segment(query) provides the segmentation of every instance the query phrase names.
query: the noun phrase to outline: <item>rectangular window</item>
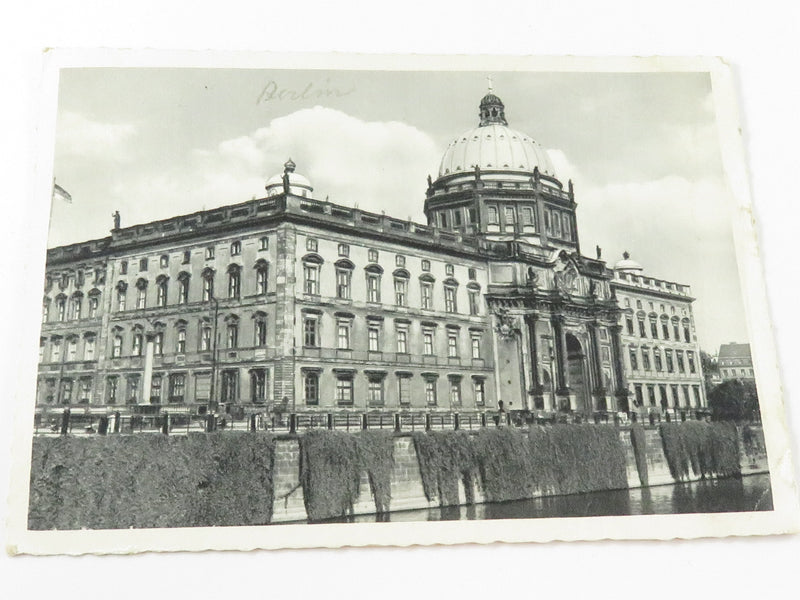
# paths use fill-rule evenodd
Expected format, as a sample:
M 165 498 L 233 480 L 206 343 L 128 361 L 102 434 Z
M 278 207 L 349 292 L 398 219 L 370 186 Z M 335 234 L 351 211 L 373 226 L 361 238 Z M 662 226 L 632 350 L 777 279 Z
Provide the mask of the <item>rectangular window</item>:
M 433 284 L 429 282 L 420 282 L 421 298 L 421 305 L 423 309 L 433 309 Z
M 498 210 L 496 206 L 491 206 L 487 206 L 487 224 L 492 225 L 499 225 L 499 219 Z
M 368 402 L 370 406 L 382 406 L 384 403 L 384 393 L 383 376 L 375 375 L 370 375 L 368 379 Z
M 680 335 L 679 324 L 677 321 L 673 322 L 673 329 L 674 339 L 677 341 L 681 340 L 680 339 Z
M 650 383 L 647 387 L 648 393 L 648 401 L 650 406 L 655 406 L 656 404 L 655 386 L 651 384 Z
M 684 325 L 683 329 L 684 335 L 684 340 L 687 344 L 691 342 L 691 334 L 689 325 Z
M 674 372 L 674 367 L 672 350 L 667 349 L 665 352 L 667 367 L 667 371 L 670 373 Z
M 337 272 L 337 298 L 342 299 L 350 299 L 351 270 L 338 269 Z
M 533 208 L 529 206 L 522 206 L 522 222 L 523 226 L 529 227 L 534 225 L 534 215 Z
M 660 350 L 656 349 L 654 351 L 654 359 L 655 367 L 656 371 L 662 371 L 663 369 L 662 359 Z
M 440 214 L 439 212 L 440 223 L 440 227 L 443 228 L 447 228 L 448 226 L 447 213 L 445 212 L 441 212 Z
M 141 258 L 139 262 L 139 271 L 147 271 L 148 269 L 148 259 L 146 258 Z
M 337 325 L 337 331 L 338 349 L 343 350 L 348 350 L 351 348 L 350 343 L 350 334 L 351 326 L 350 321 L 339 321 Z
M 256 293 L 259 295 L 265 295 L 268 291 L 268 268 L 265 266 L 258 269 L 256 273 Z
M 460 377 L 449 377 L 450 402 L 452 406 L 461 406 L 461 381 Z
M 367 302 L 378 303 L 380 302 L 380 275 L 375 273 L 367 273 Z
M 553 229 L 553 233 L 554 237 L 558 238 L 562 238 L 561 223 L 558 211 L 553 211 L 552 215 Z
M 179 354 L 185 354 L 186 348 L 186 332 L 183 328 L 177 331 L 176 348 L 176 352 Z
M 425 392 L 426 404 L 429 406 L 437 406 L 437 398 L 436 379 L 429 378 L 425 380 Z
M 265 236 L 266 237 L 261 237 L 259 240 L 259 250 L 268 250 L 269 248 L 269 238 Z
M 183 402 L 185 395 L 185 374 L 174 374 L 170 376 L 169 395 L 169 402 Z
M 182 263 L 185 264 L 189 264 L 191 260 L 191 251 L 187 250 L 183 252 L 183 258 Z
M 481 352 L 481 339 L 479 335 L 473 334 L 471 337 L 471 350 L 473 359 L 482 359 Z
M 188 304 L 189 281 L 187 278 L 181 278 L 178 282 L 178 304 Z
M 336 401 L 338 405 L 353 405 L 353 376 L 350 374 L 345 374 L 337 376 L 336 391 Z
M 458 340 L 458 336 L 457 332 L 449 331 L 448 334 L 448 358 L 457 358 L 459 355 Z
M 473 224 L 477 223 L 477 212 L 475 208 L 468 208 L 468 213 L 469 221 L 472 225 Z
M 238 347 L 238 340 L 239 328 L 238 323 L 233 322 L 228 324 L 227 329 L 227 347 L 230 349 L 234 349 Z
M 405 256 L 401 255 L 396 255 L 396 266 L 399 268 L 404 268 L 406 263 L 406 259 Z
M 233 271 L 229 273 L 228 280 L 228 297 L 232 299 L 239 298 L 240 294 L 240 287 L 241 277 L 239 271 Z
M 106 400 L 108 404 L 115 404 L 117 399 L 117 395 L 118 379 L 116 376 L 109 376 L 106 381 Z
M 635 396 L 635 401 L 637 406 L 643 406 L 644 402 L 642 384 L 634 384 Z
M 201 340 L 200 351 L 210 351 L 212 348 L 212 329 L 209 325 L 204 325 L 201 329 Z
M 310 252 L 317 252 L 318 248 L 318 244 L 316 239 L 314 238 L 307 238 L 306 241 L 306 250 Z
M 309 371 L 304 373 L 304 400 L 306 405 L 318 405 L 319 401 L 319 374 L 315 371 Z
M 57 301 L 57 317 L 59 322 L 65 321 L 66 317 L 66 299 L 60 297 Z
M 203 301 L 206 302 L 210 301 L 214 295 L 214 285 L 213 274 L 208 274 L 203 277 Z
M 670 339 L 669 332 L 669 326 L 667 321 L 665 320 L 666 321 L 662 321 L 662 330 L 663 338 L 664 340 L 668 340 Z
M 424 272 L 429 272 L 431 267 L 430 264 L 430 260 L 426 259 L 421 260 L 421 270 Z
M 696 367 L 694 355 L 694 352 L 690 351 L 687 352 L 687 357 L 690 373 L 694 374 L 695 372 L 696 374 Z
M 408 280 L 401 278 L 397 278 L 394 280 L 395 294 L 395 304 L 398 306 L 407 306 L 407 286 Z
M 158 356 L 163 354 L 163 344 L 164 336 L 163 332 L 157 332 L 153 337 L 153 349 L 155 355 Z
M 146 287 L 142 287 L 137 289 L 137 300 L 136 309 L 146 309 Z
M 373 263 L 377 263 L 379 258 L 379 255 L 378 250 L 374 249 L 369 249 L 368 252 L 368 262 Z
M 456 288 L 447 286 L 444 288 L 445 296 L 445 308 L 446 312 L 451 313 L 457 312 L 456 297 Z
M 213 246 L 205 248 L 205 260 L 209 260 L 213 259 L 215 254 L 215 250 Z
M 651 334 L 652 339 L 658 339 L 658 328 L 656 319 L 652 318 L 650 322 Z
M 153 404 L 157 404 L 161 403 L 162 391 L 162 375 L 153 375 L 151 380 L 150 403 Z
M 167 304 L 167 284 L 165 280 L 157 285 L 157 306 L 161 307 L 165 307 Z
M 143 351 L 143 334 L 134 334 L 132 339 L 131 356 L 141 356 Z
M 434 334 L 432 330 L 423 330 L 423 354 L 430 356 L 434 354 Z
M 124 260 L 120 262 L 120 274 L 127 274 L 128 270 L 128 260 Z
M 629 318 L 626 318 L 626 325 L 627 333 L 630 335 L 634 335 L 634 326 L 633 319 Z
M 251 371 L 251 399 L 253 403 L 263 403 L 266 398 L 266 371 L 263 369 L 255 369 Z
M 515 211 L 514 207 L 510 206 L 504 206 L 504 218 L 506 226 L 513 226 L 516 220 L 515 217 Z
M 239 374 L 237 370 L 226 370 L 222 372 L 221 385 L 221 398 L 222 402 L 230 403 L 235 402 L 238 398 L 238 382 Z
M 319 283 L 318 279 L 319 273 L 319 269 L 318 265 L 312 264 L 306 264 L 304 267 L 304 290 L 306 294 L 316 295 L 319 294 Z
M 241 254 L 241 242 L 239 241 L 234 241 L 233 243 L 232 241 L 230 252 L 231 256 L 236 256 Z
M 685 371 L 684 356 L 683 351 L 679 350 L 676 353 L 677 367 L 679 373 L 684 373 Z
M 407 340 L 408 342 L 408 331 L 405 329 L 398 329 L 396 333 L 397 343 L 397 352 L 403 354 L 408 352 Z
M 639 327 L 639 333 L 640 337 L 646 337 L 645 321 L 643 318 L 639 318 L 641 319 L 638 319 Z
M 99 299 L 95 296 L 89 298 L 89 317 L 92 318 L 98 317 L 97 316 L 99 305 Z
M 476 378 L 473 381 L 473 386 L 475 401 L 476 406 L 485 406 L 485 380 Z
M 254 342 L 256 347 L 263 347 L 267 345 L 267 323 L 264 318 L 260 318 L 255 321 L 255 329 Z
M 114 337 L 112 345 L 112 358 L 117 358 L 121 357 L 122 349 L 122 337 L 118 335 Z M 56 348 L 54 344 L 53 350 L 55 353 Z
M 453 212 L 453 217 L 454 227 L 460 227 L 462 224 L 462 218 L 463 220 L 462 214 L 460 209 L 455 209 Z
M 82 306 L 82 302 L 81 298 L 77 297 L 72 299 L 72 319 L 77 320 L 81 319 Z
M 470 315 L 479 315 L 479 293 L 473 290 L 469 290 L 468 293 L 469 307 Z
M 317 319 L 314 317 L 306 317 L 304 320 L 304 345 L 307 347 L 318 347 L 317 332 Z
M 629 353 L 630 359 L 631 369 L 634 370 L 638 370 L 638 357 L 636 349 L 631 348 Z
M 406 374 L 398 374 L 398 393 L 400 406 L 410 406 L 411 402 L 411 376 Z
M 568 240 L 572 240 L 572 232 L 570 216 L 567 214 L 563 214 L 563 237 Z
M 342 243 L 338 244 L 338 256 L 343 257 L 349 257 L 349 252 L 350 248 L 348 244 L 347 244 Z
M 84 338 L 84 360 L 89 361 L 95 360 L 94 359 L 96 342 L 96 338 L 92 336 L 87 336 L 89 337 Z
M 646 370 L 650 370 L 650 355 L 649 350 L 643 348 L 642 351 L 642 359 L 643 369 Z
M 73 339 L 68 340 L 67 347 L 67 361 L 71 362 L 76 360 L 77 356 L 77 339 Z
M 169 263 L 169 256 L 167 255 L 162 255 L 160 258 L 160 268 L 164 268 L 168 267 Z
M 368 328 L 368 348 L 370 352 L 376 352 L 380 351 L 380 329 L 378 325 L 370 325 Z
M 126 402 L 130 404 L 137 404 L 139 401 L 139 375 L 129 375 L 127 378 Z
M 701 405 L 700 387 L 696 385 L 692 387 L 692 388 L 695 404 L 695 406 L 699 408 Z

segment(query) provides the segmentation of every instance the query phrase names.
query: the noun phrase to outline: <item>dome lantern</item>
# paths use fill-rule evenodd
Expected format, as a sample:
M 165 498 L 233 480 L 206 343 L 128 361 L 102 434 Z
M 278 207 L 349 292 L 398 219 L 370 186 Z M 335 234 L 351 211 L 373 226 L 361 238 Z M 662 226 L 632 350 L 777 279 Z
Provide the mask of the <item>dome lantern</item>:
M 281 194 L 290 194 L 303 197 L 311 197 L 313 188 L 309 180 L 301 174 L 295 172 L 296 166 L 295 162 L 290 158 L 283 164 L 284 168 L 283 173 L 274 175 L 267 180 L 265 188 L 267 192 L 267 198 Z
M 482 127 L 493 124 L 500 124 L 506 126 L 508 125 L 504 112 L 504 105 L 500 98 L 494 94 L 490 91 L 486 94 L 481 101 L 479 106 L 480 126 Z

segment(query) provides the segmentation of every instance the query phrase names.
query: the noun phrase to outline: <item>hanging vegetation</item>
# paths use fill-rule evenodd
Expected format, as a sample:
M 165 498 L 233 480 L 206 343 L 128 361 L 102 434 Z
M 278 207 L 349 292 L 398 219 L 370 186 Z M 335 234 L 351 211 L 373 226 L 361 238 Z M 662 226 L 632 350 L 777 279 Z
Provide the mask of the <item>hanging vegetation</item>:
M 414 432 L 412 436 L 420 469 L 425 496 L 430 502 L 438 498 L 441 506 L 459 504 L 458 485 L 459 479 L 463 482 L 468 503 L 475 501 L 472 492 L 479 466 L 476 457 L 475 447 L 471 435 L 462 431 L 448 431 L 432 432 Z
M 229 433 L 170 438 L 157 435 L 39 438 L 34 438 L 30 486 L 29 525 L 30 529 L 97 529 L 269 524 L 272 516 L 273 486 L 274 438 L 266 434 Z
M 739 460 L 739 446 L 738 435 L 735 425 L 728 423 L 711 423 L 690 421 L 682 423 L 671 423 L 663 424 L 659 427 L 664 452 L 671 475 L 675 481 L 684 481 L 692 475 L 703 478 L 715 476 L 724 477 L 741 476 Z
M 305 507 L 309 521 L 316 521 L 352 515 L 354 503 L 358 500 L 361 477 L 361 460 L 356 436 L 346 432 L 323 430 L 311 430 L 300 437 L 300 480 L 303 490 Z
M 534 461 L 534 455 L 531 442 L 525 432 L 511 428 L 497 428 L 495 429 L 481 429 L 474 438 L 475 453 L 478 461 L 485 499 L 492 502 L 530 498 L 534 496 L 540 481 Z
M 377 513 L 380 514 L 388 512 L 390 508 L 391 492 L 391 478 L 394 465 L 394 437 L 391 431 L 377 430 L 367 430 L 359 432 L 357 440 L 362 467 L 367 473 Z
M 646 437 L 646 433 L 642 425 L 637 422 L 632 425 L 630 432 L 630 436 L 638 474 L 641 485 L 645 487 L 649 486 L 649 479 L 648 466 L 646 456 L 647 446 Z

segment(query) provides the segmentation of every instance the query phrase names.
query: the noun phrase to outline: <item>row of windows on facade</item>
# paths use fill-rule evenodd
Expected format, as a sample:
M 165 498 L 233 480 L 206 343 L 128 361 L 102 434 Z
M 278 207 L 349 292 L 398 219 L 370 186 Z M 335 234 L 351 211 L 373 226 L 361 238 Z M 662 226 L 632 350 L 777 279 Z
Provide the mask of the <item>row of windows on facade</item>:
M 677 372 L 682 374 L 686 372 L 686 366 L 684 360 L 684 352 L 680 350 L 675 350 L 673 359 L 673 349 L 664 349 L 664 355 L 666 362 L 666 371 L 670 373 L 674 373 L 677 362 Z M 656 371 L 660 372 L 664 370 L 664 364 L 662 360 L 661 350 L 657 348 L 653 348 L 653 362 L 651 365 L 650 350 L 646 348 L 641 348 L 641 370 L 650 371 L 654 365 Z M 630 348 L 629 353 L 631 370 L 636 371 L 640 370 L 639 355 L 639 350 L 635 348 Z M 696 373 L 695 353 L 691 351 L 686 351 L 686 357 L 690 374 Z
M 753 377 L 754 373 L 752 368 L 743 368 L 737 369 L 732 368 L 728 369 L 721 369 L 721 376 L 730 378 L 741 377 Z
M 691 343 L 691 328 L 689 319 L 684 319 L 681 323 L 676 316 L 670 321 L 666 315 L 662 315 L 660 319 L 653 313 L 647 320 L 643 314 L 637 317 L 639 337 L 657 340 L 657 339 L 670 340 L 672 336 L 673 341 L 681 341 L 681 330 L 683 334 L 683 341 L 687 343 Z M 628 335 L 636 335 L 637 329 L 634 324 L 634 318 L 631 316 L 626 316 L 626 330 Z M 660 324 L 660 333 L 661 337 L 659 339 L 659 322 Z M 648 334 L 648 323 L 649 321 L 649 337 Z
M 321 264 L 305 260 L 303 291 L 309 295 L 320 295 Z M 336 266 L 336 299 L 352 300 L 352 268 Z M 366 268 L 366 303 L 382 303 L 381 287 L 382 275 L 380 271 Z M 409 306 L 409 287 L 410 277 L 405 273 L 394 275 L 394 306 Z M 419 279 L 421 309 L 434 310 L 434 291 L 435 281 L 432 277 L 423 275 Z M 458 312 L 457 297 L 458 282 L 449 278 L 443 284 L 444 302 L 445 312 L 452 313 Z M 469 315 L 478 315 L 480 311 L 480 289 L 476 283 L 470 283 L 467 289 Z
M 230 256 L 239 256 L 242 252 L 242 241 L 232 241 L 229 247 L 229 252 Z M 143 257 L 138 259 L 139 272 L 149 271 L 150 257 Z M 209 246 L 204 249 L 204 256 L 205 260 L 214 260 L 216 253 L 216 246 Z M 258 251 L 264 251 L 269 249 L 269 237 L 265 236 L 258 239 Z M 170 263 L 170 255 L 164 254 L 158 258 L 159 268 L 167 268 Z M 129 260 L 121 260 L 119 268 L 120 274 L 127 274 L 129 270 Z M 189 264 L 191 261 L 192 250 L 185 250 L 183 253 L 182 264 Z
M 662 319 L 667 315 L 663 314 L 666 313 L 667 305 L 660 303 L 659 308 L 662 315 Z M 641 299 L 636 299 L 635 304 L 637 310 L 643 310 L 643 303 Z M 631 308 L 631 298 L 625 297 L 623 301 L 625 308 Z M 670 304 L 668 307 L 671 315 L 676 315 L 676 307 Z M 648 301 L 649 311 L 655 311 L 655 303 L 652 301 Z M 681 312 L 682 315 L 686 315 L 686 309 L 682 307 Z
M 60 295 L 55 298 L 55 320 L 61 322 L 69 320 L 77 320 L 83 318 L 95 318 L 99 316 L 100 296 L 100 291 L 93 291 L 88 298 L 88 307 L 84 315 L 84 295 L 80 292 L 75 292 L 69 300 L 65 295 Z M 43 322 L 47 322 L 51 320 L 51 302 L 50 298 L 45 298 L 43 309 Z
M 86 273 L 93 270 L 80 268 L 73 272 L 64 272 L 59 275 L 47 274 L 45 278 L 45 292 L 49 292 L 52 288 L 54 280 L 58 281 L 60 290 L 68 289 L 71 276 L 74 275 L 75 287 L 78 288 L 82 287 L 86 281 Z M 93 269 L 94 277 L 93 285 L 98 285 L 103 284 L 105 277 L 105 267 L 97 267 Z
M 354 388 L 355 372 L 336 373 L 336 382 L 333 401 L 339 406 L 355 406 Z M 367 406 L 382 406 L 385 402 L 385 386 L 386 372 L 366 373 L 367 383 Z M 315 406 L 320 404 L 320 371 L 309 369 L 303 371 L 303 400 L 306 405 Z M 412 394 L 411 386 L 413 377 L 411 373 L 398 373 L 396 383 L 399 402 L 399 406 L 410 406 Z M 423 374 L 423 391 L 426 405 L 430 407 L 438 406 L 438 374 Z M 449 406 L 462 406 L 462 376 L 457 374 L 447 376 Z M 472 376 L 473 399 L 475 406 L 484 406 L 486 399 L 484 378 L 480 376 Z
M 688 286 L 685 286 L 678 284 L 647 277 L 639 276 L 633 273 L 617 272 L 617 276 L 621 279 L 626 281 L 630 281 L 634 283 L 641 283 L 648 286 L 652 285 L 658 288 L 664 288 L 671 291 L 674 290 L 680 293 L 684 293 L 688 292 Z M 636 304 L 640 304 L 639 300 Z
M 176 373 L 168 376 L 153 373 L 148 401 L 152 403 L 162 403 L 165 381 L 167 386 L 167 402 L 180 404 L 186 400 L 186 373 Z M 356 404 L 355 392 L 355 372 L 337 373 L 333 401 L 340 406 L 352 406 Z M 367 373 L 366 377 L 367 389 L 367 405 L 380 407 L 386 403 L 386 373 Z M 269 386 L 269 370 L 261 368 L 250 369 L 250 402 L 261 403 L 266 402 Z M 220 377 L 220 399 L 223 403 L 240 401 L 239 370 L 222 370 Z M 303 373 L 303 402 L 309 406 L 317 406 L 320 402 L 320 371 L 308 370 Z M 141 375 L 129 373 L 125 378 L 124 403 L 137 404 L 141 402 Z M 412 373 L 398 373 L 396 377 L 397 395 L 400 406 L 411 406 Z M 438 406 L 438 380 L 436 374 L 423 375 L 425 403 L 429 406 Z M 462 375 L 448 375 L 448 399 L 451 406 L 462 405 Z M 106 404 L 115 404 L 121 400 L 120 375 L 107 376 L 105 398 Z M 486 398 L 484 377 L 472 376 L 473 400 L 476 406 L 484 406 Z M 78 403 L 90 403 L 92 391 L 92 376 L 78 378 Z M 71 378 L 63 378 L 57 401 L 64 404 L 72 404 L 75 380 Z M 56 402 L 56 379 L 46 379 L 43 401 L 49 404 Z
M 534 204 L 519 204 L 498 206 L 494 204 L 487 204 L 487 225 L 500 227 L 500 225 L 509 230 L 516 230 L 518 224 L 525 230 L 537 231 L 540 229 Z M 568 240 L 573 240 L 572 220 L 569 214 L 550 208 L 545 208 L 544 214 L 545 230 L 548 236 Z M 457 229 L 466 224 L 473 225 L 478 223 L 477 210 L 473 207 L 459 207 L 448 210 L 442 210 L 438 212 L 439 226 L 446 229 L 451 227 Z
M 634 393 L 635 401 L 638 406 L 660 406 L 663 410 L 669 407 L 682 408 L 689 408 L 691 407 L 700 408 L 702 404 L 700 386 L 684 384 L 680 385 L 674 384 L 634 384 Z M 656 388 L 659 392 L 659 399 L 656 398 Z M 647 390 L 647 398 L 643 395 Z M 680 390 L 684 399 L 681 399 Z M 670 397 L 672 401 L 670 404 Z
M 303 321 L 303 343 L 306 348 L 316 348 L 320 346 L 320 331 L 321 315 L 305 315 Z M 337 317 L 336 322 L 336 348 L 340 350 L 352 350 L 353 317 Z M 381 320 L 367 320 L 367 349 L 371 352 L 381 352 L 385 350 L 384 335 L 384 328 Z M 410 352 L 411 342 L 411 323 L 395 323 L 395 351 L 400 354 L 406 354 Z M 434 325 L 420 324 L 420 330 L 422 345 L 422 353 L 429 356 L 437 354 L 436 329 Z M 460 358 L 461 338 L 460 329 L 455 327 L 446 327 L 447 353 L 448 358 Z M 470 331 L 470 350 L 472 359 L 482 359 L 481 341 L 482 331 Z

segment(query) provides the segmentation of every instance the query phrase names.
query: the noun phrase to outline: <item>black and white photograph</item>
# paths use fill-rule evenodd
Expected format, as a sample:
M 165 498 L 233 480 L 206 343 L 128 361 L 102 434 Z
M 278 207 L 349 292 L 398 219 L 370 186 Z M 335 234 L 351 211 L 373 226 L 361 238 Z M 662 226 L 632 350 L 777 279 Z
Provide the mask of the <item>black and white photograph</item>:
M 239 548 L 236 535 L 248 532 L 250 548 L 570 539 L 636 539 L 776 533 L 796 526 L 796 500 L 774 476 L 774 465 L 788 453 L 768 319 L 745 290 L 759 287 L 750 252 L 756 242 L 741 206 L 749 206 L 748 190 L 737 189 L 742 151 L 734 141 L 736 106 L 726 65 L 713 59 L 653 61 L 504 61 L 407 57 L 405 61 L 340 57 L 319 62 L 272 56 L 261 65 L 77 63 L 52 61 L 52 170 L 37 175 L 50 203 L 46 248 L 36 257 L 43 270 L 38 360 L 22 403 L 28 406 L 27 475 L 20 552 L 135 551 Z

